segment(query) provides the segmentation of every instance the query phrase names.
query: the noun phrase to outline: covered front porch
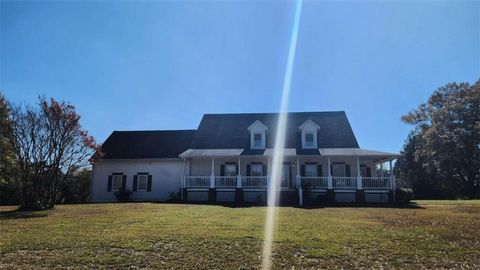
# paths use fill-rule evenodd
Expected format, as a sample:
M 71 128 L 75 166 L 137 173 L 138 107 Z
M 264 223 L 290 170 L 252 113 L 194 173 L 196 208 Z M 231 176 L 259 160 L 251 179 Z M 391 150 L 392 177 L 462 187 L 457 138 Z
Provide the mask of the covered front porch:
M 336 149 L 320 149 L 320 155 L 297 155 L 292 151 L 285 151 L 285 154 L 280 181 L 281 198 L 283 203 L 300 205 L 327 202 L 394 202 L 395 178 L 392 172 L 392 162 L 398 155 L 359 149 L 352 149 L 340 151 Z M 188 157 L 184 156 L 184 172 L 182 182 L 182 199 L 189 201 L 199 201 L 225 203 L 265 203 L 271 183 L 271 173 L 272 151 L 266 151 L 261 155 L 242 155 L 242 151 L 223 150 L 200 151 L 203 155 L 191 153 Z M 388 163 L 388 171 L 383 167 Z

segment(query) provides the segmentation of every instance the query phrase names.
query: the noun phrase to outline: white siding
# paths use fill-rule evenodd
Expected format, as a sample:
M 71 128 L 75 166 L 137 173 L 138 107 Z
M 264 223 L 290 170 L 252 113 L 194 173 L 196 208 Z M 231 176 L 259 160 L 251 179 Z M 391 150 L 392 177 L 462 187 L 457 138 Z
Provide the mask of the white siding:
M 181 180 L 183 168 L 183 162 L 180 160 L 105 160 L 94 163 L 93 170 L 93 179 L 91 193 L 91 202 L 107 202 L 116 201 L 114 194 L 107 191 L 108 183 L 108 176 L 114 173 L 124 173 L 127 177 L 127 181 L 126 185 L 127 189 L 132 190 L 133 182 L 133 176 L 140 172 L 146 172 L 152 175 L 152 187 L 151 192 L 134 192 L 131 198 L 137 201 L 164 201 L 170 199 L 170 192 L 179 192 L 181 187 Z

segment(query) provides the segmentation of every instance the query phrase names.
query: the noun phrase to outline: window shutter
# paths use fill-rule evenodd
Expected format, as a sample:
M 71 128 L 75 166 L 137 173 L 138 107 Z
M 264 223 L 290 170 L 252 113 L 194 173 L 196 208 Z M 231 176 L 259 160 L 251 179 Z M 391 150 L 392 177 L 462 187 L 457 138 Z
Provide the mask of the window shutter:
M 127 177 L 128 176 L 124 175 L 122 177 L 122 187 L 125 191 L 126 188 L 126 185 Z
M 152 184 L 152 175 L 148 175 L 147 190 L 149 192 L 151 192 Z
M 333 176 L 333 165 L 330 165 L 330 175 Z
M 305 177 L 305 165 L 301 165 L 301 176 L 304 177 Z
M 112 191 L 112 175 L 109 175 L 108 178 L 107 191 L 110 192 Z
M 345 164 L 346 172 L 346 177 L 350 177 L 351 175 L 350 170 L 350 166 L 348 163 L 346 166 Z
M 319 164 L 318 166 L 317 164 L 317 176 L 319 177 L 323 176 L 322 167 L 323 166 Z
M 220 168 L 220 176 L 225 176 L 225 166 L 223 163 Z
M 251 176 L 251 165 L 249 164 L 247 164 L 246 169 L 247 170 L 246 173 L 247 176 Z
M 264 164 L 262 164 L 262 166 L 263 176 L 267 176 L 267 166 Z
M 236 167 L 236 175 L 240 174 L 239 173 L 239 166 L 237 162 Z
M 366 168 L 366 173 L 367 175 L 365 176 L 370 177 L 371 177 L 371 168 L 369 167 Z
M 137 187 L 138 175 L 134 175 L 133 180 L 133 184 L 132 189 L 135 193 L 137 191 Z

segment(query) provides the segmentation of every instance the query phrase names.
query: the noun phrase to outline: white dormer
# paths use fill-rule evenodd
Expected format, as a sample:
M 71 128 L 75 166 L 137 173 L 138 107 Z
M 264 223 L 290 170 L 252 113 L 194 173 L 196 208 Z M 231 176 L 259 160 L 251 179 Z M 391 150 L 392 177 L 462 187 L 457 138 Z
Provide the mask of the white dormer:
M 317 135 L 318 131 L 321 127 L 315 123 L 311 120 L 307 120 L 301 125 L 299 127 L 300 133 L 301 131 L 302 147 L 304 149 L 314 149 L 318 148 L 317 139 Z
M 257 120 L 249 126 L 248 129 L 250 132 L 250 141 L 251 149 L 265 149 L 266 141 L 266 132 L 268 129 L 261 121 Z

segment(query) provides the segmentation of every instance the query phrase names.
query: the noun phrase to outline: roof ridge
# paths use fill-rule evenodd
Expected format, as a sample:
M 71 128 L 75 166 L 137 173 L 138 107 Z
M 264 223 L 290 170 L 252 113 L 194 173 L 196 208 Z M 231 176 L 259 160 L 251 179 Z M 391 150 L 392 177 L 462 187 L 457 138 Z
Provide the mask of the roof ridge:
M 173 130 L 115 130 L 111 133 L 115 132 L 122 133 L 126 133 L 131 132 L 129 133 L 142 132 L 177 132 L 188 131 L 193 132 L 198 131 L 195 129 L 177 129 Z
M 205 113 L 204 116 L 222 116 L 231 115 L 229 116 L 238 115 L 273 115 L 280 114 L 280 112 L 255 112 L 251 113 Z M 331 114 L 346 114 L 346 112 L 344 111 L 295 111 L 293 112 L 287 112 L 287 114 L 310 114 L 314 113 Z

